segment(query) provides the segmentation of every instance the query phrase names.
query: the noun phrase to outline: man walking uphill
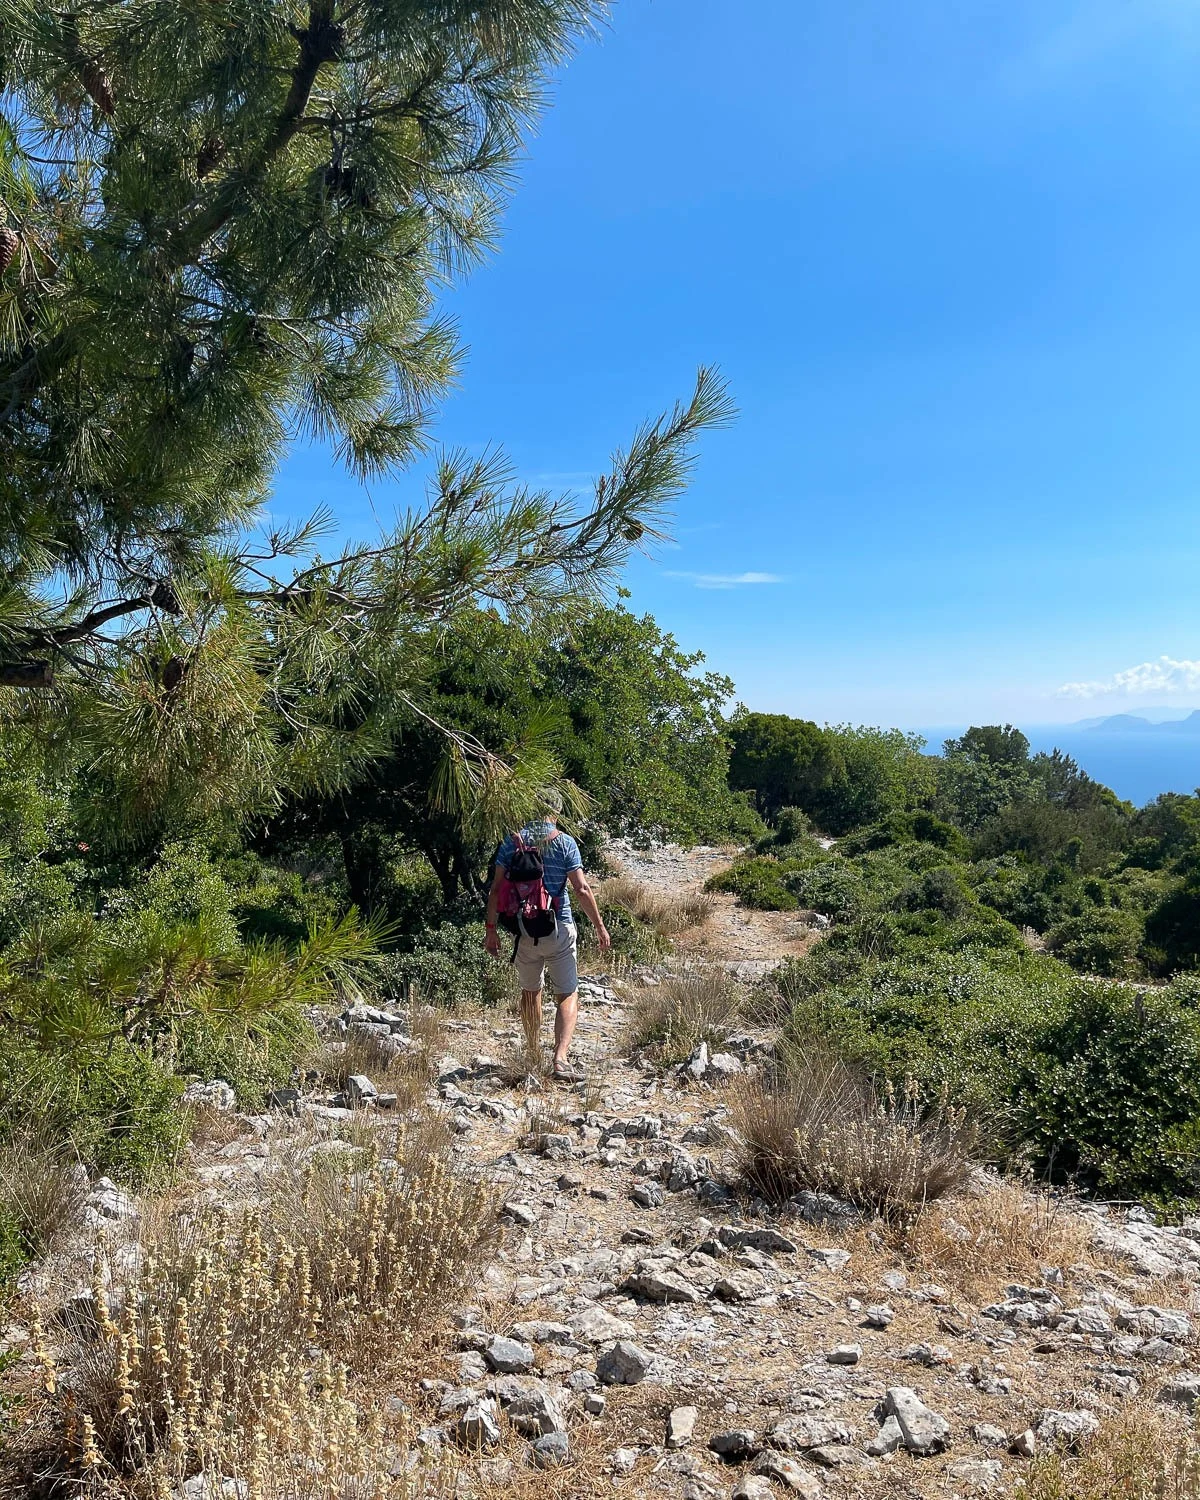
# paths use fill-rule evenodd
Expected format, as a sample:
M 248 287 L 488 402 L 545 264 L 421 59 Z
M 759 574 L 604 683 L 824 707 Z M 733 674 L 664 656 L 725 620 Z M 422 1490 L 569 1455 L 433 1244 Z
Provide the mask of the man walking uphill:
M 563 800 L 553 788 L 541 791 L 536 820 L 502 842 L 496 856 L 496 872 L 488 895 L 485 946 L 490 954 L 499 955 L 498 917 L 505 916 L 505 924 L 518 936 L 514 956 L 521 984 L 521 1013 L 530 1053 L 536 1056 L 541 1023 L 541 995 L 544 973 L 548 970 L 556 1001 L 553 1077 L 565 1082 L 576 1082 L 580 1076 L 568 1063 L 567 1056 L 578 1014 L 577 932 L 571 913 L 571 891 L 595 928 L 602 952 L 610 948 L 610 939 L 593 892 L 587 880 L 576 840 L 557 828 Z

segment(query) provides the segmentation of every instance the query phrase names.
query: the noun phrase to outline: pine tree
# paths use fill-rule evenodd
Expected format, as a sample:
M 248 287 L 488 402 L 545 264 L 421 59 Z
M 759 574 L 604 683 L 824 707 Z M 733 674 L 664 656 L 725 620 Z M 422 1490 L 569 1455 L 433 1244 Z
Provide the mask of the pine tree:
M 685 482 L 694 434 L 729 415 L 720 382 L 702 370 L 693 399 L 638 432 L 585 505 L 517 485 L 501 459 L 444 458 L 427 497 L 386 536 L 327 561 L 312 550 L 330 517 L 248 542 L 284 446 L 295 433 L 320 437 L 361 477 L 397 471 L 421 450 L 430 413 L 456 369 L 454 333 L 435 311 L 436 288 L 489 247 L 508 173 L 551 70 L 605 9 L 599 0 L 82 0 L 66 12 L 36 0 L 6 0 L 0 11 L 0 66 L 7 108 L 0 127 L 0 645 L 1 715 L 52 728 L 88 766 L 106 823 L 131 836 L 151 822 L 265 808 L 284 788 L 336 784 L 394 734 L 397 708 L 419 715 L 422 670 L 442 621 L 481 599 L 518 613 L 545 596 L 598 587 L 634 548 L 660 537 L 663 510 Z M 493 794 L 504 779 L 479 747 L 450 735 L 447 798 Z

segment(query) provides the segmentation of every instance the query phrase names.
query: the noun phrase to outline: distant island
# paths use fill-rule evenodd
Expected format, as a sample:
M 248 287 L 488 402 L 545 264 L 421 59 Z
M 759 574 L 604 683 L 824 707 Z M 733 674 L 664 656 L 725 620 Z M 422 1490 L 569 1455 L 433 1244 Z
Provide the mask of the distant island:
M 1200 737 L 1200 709 L 1182 710 L 1182 717 L 1161 718 L 1156 715 L 1122 713 L 1079 721 L 1068 727 L 1075 730 L 1099 734 L 1143 734 Z

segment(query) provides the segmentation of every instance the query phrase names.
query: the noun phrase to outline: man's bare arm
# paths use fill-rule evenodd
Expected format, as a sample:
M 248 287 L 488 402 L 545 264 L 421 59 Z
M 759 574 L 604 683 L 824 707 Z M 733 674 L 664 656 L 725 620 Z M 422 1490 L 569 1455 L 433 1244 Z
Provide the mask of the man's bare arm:
M 497 928 L 497 901 L 496 892 L 499 879 L 503 871 L 497 864 L 487 897 L 486 914 L 485 947 L 491 954 L 499 954 L 499 942 Z
M 569 872 L 568 879 L 574 894 L 580 906 L 596 930 L 601 950 L 607 950 L 611 944 L 611 939 L 604 922 L 594 893 L 583 870 L 577 869 Z

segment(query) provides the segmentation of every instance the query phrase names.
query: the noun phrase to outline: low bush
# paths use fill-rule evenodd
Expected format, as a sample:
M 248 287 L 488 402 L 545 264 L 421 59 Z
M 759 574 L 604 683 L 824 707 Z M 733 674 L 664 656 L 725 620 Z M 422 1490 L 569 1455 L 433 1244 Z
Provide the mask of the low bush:
M 175 1025 L 163 1045 L 174 1072 L 183 1076 L 193 1076 L 204 1081 L 222 1079 L 234 1088 L 240 1108 L 254 1112 L 262 1108 L 269 1091 L 291 1084 L 299 1058 L 311 1047 L 315 1037 L 311 1021 L 303 1014 L 289 1007 L 262 1016 L 253 1029 L 235 1024 L 213 1025 L 201 1017 L 188 1017 Z
M 886 848 L 920 842 L 934 846 L 958 860 L 969 860 L 971 856 L 971 843 L 959 830 L 928 812 L 895 812 L 885 819 L 846 837 L 838 843 L 840 851 L 848 857 Z
M 982 1192 L 974 1183 L 968 1191 L 943 1201 L 938 1210 L 922 1216 L 898 1247 L 909 1267 L 962 1289 L 977 1302 L 999 1300 L 1004 1286 L 1013 1282 L 1036 1283 L 1045 1265 L 1066 1266 L 1086 1260 L 1091 1236 L 1088 1220 L 1073 1209 L 1072 1200 L 1061 1193 L 1035 1189 L 1024 1182 L 998 1176 Z
M 1092 906 L 1083 914 L 1067 918 L 1050 929 L 1046 936 L 1047 948 L 1076 970 L 1107 977 L 1135 976 L 1141 971 L 1138 956 L 1143 937 L 1143 923 L 1135 913 Z
M 825 858 L 806 867 L 790 869 L 784 877 L 784 884 L 799 906 L 827 915 L 838 921 L 850 921 L 866 907 L 868 900 L 861 874 L 847 862 Z
M 45 1253 L 61 1236 L 78 1222 L 88 1189 L 87 1174 L 68 1145 L 48 1133 L 44 1125 L 29 1126 L 0 1143 L 0 1286 L 4 1280 L 4 1268 Z
M 916 1081 L 910 1078 L 898 1093 L 885 1084 L 881 1096 L 865 1078 L 820 1044 L 808 1043 L 784 1051 L 775 1078 L 746 1080 L 734 1092 L 732 1115 L 739 1169 L 752 1186 L 769 1198 L 786 1199 L 803 1190 L 824 1191 L 893 1222 L 909 1224 L 925 1205 L 962 1184 L 978 1137 L 963 1111 L 950 1106 L 943 1098 L 928 1106 Z
M 995 1129 L 986 1146 L 998 1160 L 1022 1161 L 1055 1180 L 1120 1195 L 1191 1201 L 1200 1191 L 1200 1019 L 1194 986 L 1184 982 L 1149 992 L 1080 978 L 1053 958 L 1024 949 L 929 950 L 871 960 L 859 948 L 838 951 L 837 934 L 810 956 L 784 967 L 772 981 L 790 1040 L 801 1044 L 815 1035 L 864 1072 L 879 1079 L 912 1074 L 929 1094 L 943 1089 Z
M 484 949 L 484 923 L 474 922 L 463 925 L 447 922 L 417 938 L 409 952 L 388 954 L 375 968 L 375 981 L 383 997 L 393 1002 L 408 996 L 410 985 L 416 1000 L 448 1009 L 460 1004 L 493 1007 L 511 1000 L 516 992 L 514 970 L 508 959 L 512 940 L 501 933 L 502 961 L 489 956 Z
M 0 1024 L 0 1141 L 22 1137 L 31 1119 L 69 1155 L 76 1156 L 90 1168 L 140 1184 L 157 1178 L 176 1160 L 185 1130 L 185 1123 L 177 1104 L 183 1085 L 149 1049 L 132 1046 L 118 1036 L 104 1046 L 63 1050 L 38 1048 L 29 1038 Z
M 714 969 L 671 977 L 654 986 L 639 990 L 633 1003 L 629 1027 L 629 1046 L 647 1050 L 660 1064 L 683 1062 L 702 1041 L 713 1047 L 720 1043 L 736 1020 L 741 996 L 738 987 L 724 971 Z
M 704 889 L 710 892 L 728 892 L 736 895 L 741 903 L 751 908 L 788 911 L 799 909 L 800 901 L 787 884 L 785 879 L 791 867 L 772 857 L 760 856 L 738 861 L 727 869 L 709 878 Z
M 71 1366 L 70 1388 L 58 1381 L 56 1362 L 37 1327 L 34 1342 L 59 1443 L 59 1460 L 86 1495 L 112 1494 L 136 1475 L 136 1494 L 172 1491 L 193 1473 L 244 1476 L 252 1495 L 376 1493 L 363 1482 L 383 1444 L 381 1420 L 355 1409 L 345 1361 L 397 1359 L 463 1289 L 494 1233 L 497 1202 L 490 1188 L 457 1168 L 443 1138 L 421 1131 L 394 1137 L 382 1165 L 378 1152 L 351 1152 L 349 1166 L 304 1152 L 308 1164 L 278 1171 L 265 1184 L 266 1203 L 237 1217 L 216 1210 L 148 1217 L 138 1269 L 130 1279 L 107 1287 L 99 1259 L 94 1289 L 95 1323 L 68 1329 L 62 1356 Z M 297 1491 L 289 1483 L 296 1473 L 307 1476 Z
M 602 907 L 605 922 L 613 945 L 603 961 L 609 968 L 618 968 L 623 965 L 643 965 L 655 963 L 667 951 L 668 943 L 656 929 L 641 920 L 625 906 L 611 900 Z M 578 913 L 579 955 L 590 962 L 600 961 L 601 956 L 594 930 L 586 917 Z

